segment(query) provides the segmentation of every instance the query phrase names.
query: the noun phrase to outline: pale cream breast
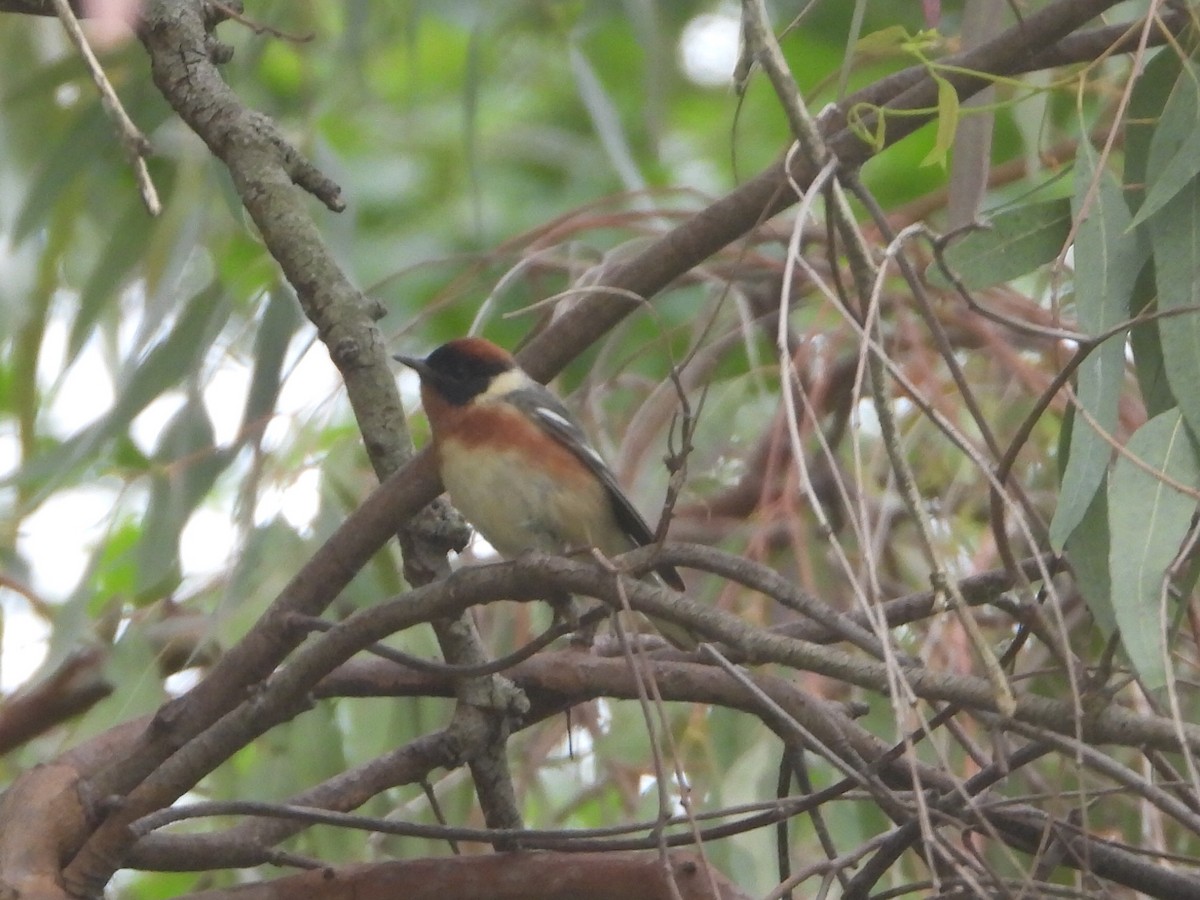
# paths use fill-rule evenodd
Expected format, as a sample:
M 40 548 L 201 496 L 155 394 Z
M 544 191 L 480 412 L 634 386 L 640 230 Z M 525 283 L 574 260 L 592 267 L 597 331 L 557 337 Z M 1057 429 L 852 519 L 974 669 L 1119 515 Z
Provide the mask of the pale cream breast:
M 452 502 L 485 539 L 504 556 L 511 557 L 531 548 L 554 553 L 596 546 L 609 555 L 629 550 L 630 544 L 618 526 L 605 490 L 599 482 L 590 479 L 571 490 L 564 489 L 558 480 L 528 466 L 515 454 L 480 454 L 452 439 L 446 439 L 440 445 L 442 478 Z

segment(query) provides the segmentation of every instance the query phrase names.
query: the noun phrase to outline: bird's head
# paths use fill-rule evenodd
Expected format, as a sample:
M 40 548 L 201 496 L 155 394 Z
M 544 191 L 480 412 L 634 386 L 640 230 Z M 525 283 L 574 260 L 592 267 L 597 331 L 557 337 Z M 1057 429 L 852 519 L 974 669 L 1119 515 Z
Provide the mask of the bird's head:
M 528 384 L 529 378 L 519 367 L 511 354 L 488 340 L 476 336 L 453 340 L 439 347 L 423 359 L 396 354 L 395 359 L 418 373 L 424 394 L 430 390 L 452 406 L 464 406 L 486 396 L 500 396 Z

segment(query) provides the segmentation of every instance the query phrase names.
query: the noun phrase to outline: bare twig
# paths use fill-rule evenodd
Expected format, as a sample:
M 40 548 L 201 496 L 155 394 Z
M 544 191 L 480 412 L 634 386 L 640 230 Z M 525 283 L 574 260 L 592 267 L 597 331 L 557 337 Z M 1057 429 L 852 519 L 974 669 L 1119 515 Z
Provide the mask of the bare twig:
M 242 10 L 218 0 L 206 0 L 210 5 L 218 10 L 228 18 L 238 22 L 248 28 L 254 33 L 260 35 L 266 34 L 295 43 L 304 43 L 311 42 L 315 37 L 315 33 L 295 34 L 285 32 L 280 29 L 253 20 L 246 16 Z
M 137 127 L 127 113 L 92 49 L 68 0 L 50 0 L 70 40 L 75 46 L 100 94 L 102 106 L 116 127 L 122 145 L 133 171 L 143 203 L 151 216 L 158 216 L 162 210 L 161 202 L 144 160 L 151 152 L 150 142 Z

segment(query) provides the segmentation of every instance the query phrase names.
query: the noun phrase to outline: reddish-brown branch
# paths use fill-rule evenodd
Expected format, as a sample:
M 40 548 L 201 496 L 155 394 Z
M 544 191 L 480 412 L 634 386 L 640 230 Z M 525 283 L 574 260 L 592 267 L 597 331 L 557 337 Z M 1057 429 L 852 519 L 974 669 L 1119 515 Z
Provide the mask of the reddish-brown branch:
M 112 692 L 114 687 L 103 677 L 104 652 L 97 647 L 71 654 L 54 672 L 36 683 L 25 688 L 0 704 L 0 754 L 6 753 L 59 724 L 85 711 Z
M 449 897 L 469 897 L 475 900 L 533 900 L 570 897 L 574 900 L 672 900 L 742 900 L 748 896 L 711 867 L 706 873 L 703 859 L 690 852 L 674 851 L 669 856 L 676 895 L 667 882 L 662 861 L 657 854 L 574 853 L 533 852 L 411 860 L 315 871 L 263 883 L 188 895 L 188 900 L 289 900 L 298 896 L 316 900 L 389 900 L 401 896 L 408 900 L 444 900 Z M 715 895 L 708 886 L 714 882 L 719 888 Z
M 297 576 L 250 635 L 215 668 L 212 676 L 187 698 L 166 708 L 117 763 L 95 780 L 99 793 L 124 795 L 182 747 L 202 757 L 204 749 L 188 743 L 243 700 L 247 687 L 262 681 L 299 641 L 282 627 L 291 611 L 318 613 L 401 523 L 432 498 L 440 487 L 423 455 L 381 487 Z M 528 369 L 543 377 L 553 373 L 633 308 L 613 299 L 612 287 L 649 297 L 688 269 L 795 201 L 781 163 L 678 227 L 638 257 L 611 271 L 598 295 L 565 314 L 522 353 Z M 318 323 L 347 374 L 360 419 L 386 418 L 396 410 L 366 409 L 357 379 L 391 377 L 365 371 L 380 362 L 379 348 L 345 339 L 341 323 L 321 320 L 322 304 L 348 304 L 367 320 L 371 314 L 339 272 L 322 269 L 303 256 L 311 249 L 302 242 L 283 248 L 280 261 L 303 300 L 316 302 Z M 1030 49 L 1063 36 L 1112 4 L 1093 0 L 1061 0 L 1026 18 L 1024 24 L 984 47 L 947 62 L 1003 75 L 1025 70 L 1039 59 Z M 129 844 L 122 828 L 140 807 L 135 803 L 105 825 L 75 874 L 103 882 Z M 315 174 L 277 147 L 255 160 L 277 167 L 266 192 L 292 190 L 292 180 L 331 202 L 332 194 Z M 913 679 L 919 693 L 987 706 L 986 688 L 923 676 Z M 836 126 L 831 116 L 827 130 L 830 147 L 846 165 L 857 165 L 873 151 L 851 131 Z M 929 109 L 935 106 L 932 81 L 921 71 L 903 94 L 891 83 L 892 108 Z M 201 81 L 183 86 L 195 92 L 197 123 L 218 119 L 225 129 L 224 108 Z M 46 866 L 86 833 L 89 822 L 82 812 L 68 814 L 73 826 L 55 843 L 55 851 L 36 857 Z M 1096 720 L 1117 730 L 1107 732 L 1089 721 L 1089 734 L 1102 739 L 1132 728 L 1137 721 L 1106 710 Z M 146 38 L 152 56 L 180 52 L 175 36 L 166 26 Z M 929 115 L 890 122 L 886 142 L 892 143 L 928 119 Z M 169 801 L 170 791 L 187 787 L 160 783 L 142 798 L 151 805 Z M 756 649 L 800 666 L 804 660 L 774 644 L 762 644 Z M 262 229 L 277 223 L 275 209 L 249 204 Z M 232 131 L 205 134 L 215 152 L 222 153 L 234 136 Z M 953 76 L 964 97 L 985 83 L 980 77 Z M 1032 705 L 1039 717 L 1070 713 L 1063 705 Z M 379 431 L 363 423 L 373 458 L 389 455 L 372 439 Z M 1175 732 L 1161 727 L 1154 737 L 1161 746 L 1170 746 Z M 812 173 L 792 172 L 803 187 Z M 358 336 L 376 334 L 365 321 Z M 860 673 L 855 683 L 878 684 Z M 630 591 L 639 600 L 647 599 L 638 589 Z

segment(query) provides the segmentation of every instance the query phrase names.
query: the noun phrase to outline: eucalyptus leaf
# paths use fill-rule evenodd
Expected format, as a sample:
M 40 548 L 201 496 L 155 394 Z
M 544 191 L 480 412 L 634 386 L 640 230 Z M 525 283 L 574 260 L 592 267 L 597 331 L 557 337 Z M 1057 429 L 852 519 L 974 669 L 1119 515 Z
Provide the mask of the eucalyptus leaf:
M 213 426 L 201 397 L 193 393 L 165 427 L 155 454 L 157 469 L 153 477 L 149 503 L 136 553 L 136 599 L 139 604 L 151 602 L 173 589 L 181 575 L 179 561 L 179 540 L 183 529 L 229 461 L 229 454 L 215 448 Z
M 89 337 L 96 321 L 105 310 L 110 310 L 118 303 L 121 284 L 135 275 L 141 262 L 141 251 L 148 242 L 152 220 L 138 197 L 131 197 L 121 214 L 112 223 L 107 244 L 94 266 L 81 290 L 68 341 L 67 360 L 73 360 Z
M 1130 344 L 1135 364 L 1135 372 L 1148 416 L 1152 417 L 1177 405 L 1167 374 L 1163 348 L 1156 319 L 1133 326 L 1130 333 Z M 1151 310 L 1157 297 L 1154 266 L 1151 258 L 1140 273 L 1134 290 L 1132 311 L 1136 316 Z
M 94 163 L 92 155 L 79 151 L 83 147 L 95 146 L 111 139 L 113 127 L 98 103 L 81 111 L 64 134 L 47 146 L 39 174 L 26 194 L 12 229 L 12 240 L 19 243 L 45 224 L 50 216 L 52 208 L 59 203 L 76 204 L 79 193 L 78 181 Z
M 1150 219 L 1146 227 L 1154 254 L 1155 273 L 1159 313 L 1179 312 L 1157 319 L 1158 332 L 1162 347 L 1165 375 L 1187 424 L 1194 434 L 1200 435 L 1200 391 L 1195 390 L 1200 381 L 1200 277 L 1200 184 L 1200 180 L 1196 180 L 1179 192 Z
M 283 365 L 291 338 L 300 326 L 301 318 L 297 302 L 288 290 L 276 289 L 267 296 L 254 343 L 254 366 L 238 435 L 248 438 L 261 434 L 274 410 L 280 389 Z
M 1081 217 L 1075 244 L 1075 298 L 1080 330 L 1099 337 L 1130 318 L 1131 300 L 1136 280 L 1147 256 L 1147 246 L 1125 234 L 1130 215 L 1116 181 L 1105 170 L 1097 170 L 1094 152 L 1085 142 L 1077 160 L 1074 212 Z M 1094 349 L 1078 368 L 1076 398 L 1083 415 L 1076 416 L 1058 502 L 1050 527 L 1051 546 L 1061 549 L 1090 506 L 1103 481 L 1112 453 L 1112 443 L 1118 420 L 1118 405 L 1125 372 L 1125 332 L 1110 335 Z
M 1182 62 L 1178 54 L 1173 52 L 1160 52 L 1152 58 L 1136 81 L 1130 99 L 1125 129 L 1124 153 L 1125 165 L 1123 177 L 1127 198 L 1135 209 L 1142 204 L 1145 194 L 1149 163 L 1150 144 L 1157 130 L 1166 104 L 1182 70 Z
M 1105 635 L 1111 635 L 1117 628 L 1116 614 L 1113 607 L 1111 577 L 1109 563 L 1111 548 L 1107 489 L 1099 489 L 1095 494 L 1084 516 L 1066 541 L 1065 550 L 1076 578 L 1080 592 L 1098 626 Z
M 1131 225 L 1138 226 L 1164 207 L 1178 194 L 1189 186 L 1200 172 L 1200 68 L 1190 59 L 1178 76 L 1153 133 L 1148 153 L 1145 197 Z
M 34 457 L 7 480 L 11 483 L 38 486 L 33 502 L 76 473 L 79 467 L 92 460 L 100 447 L 127 429 L 132 421 L 150 402 L 167 391 L 176 388 L 196 367 L 228 314 L 228 309 L 222 301 L 220 291 L 214 286 L 191 299 L 167 336 L 153 347 L 140 361 L 131 363 L 118 382 L 117 398 L 112 408 L 69 439 Z
M 951 243 L 945 253 L 945 261 L 969 290 L 980 290 L 1011 281 L 1053 261 L 1062 251 L 1070 232 L 1072 219 L 1070 198 L 1063 197 L 1031 202 L 986 216 L 986 227 L 972 231 Z M 932 264 L 927 271 L 929 282 L 947 288 L 950 284 L 936 264 Z
M 1200 488 L 1200 456 L 1178 410 L 1170 410 L 1146 422 L 1129 440 L 1112 473 L 1108 491 L 1110 542 L 1109 565 L 1113 608 L 1123 644 L 1131 662 L 1146 685 L 1152 689 L 1165 685 L 1167 644 L 1162 624 L 1161 604 L 1165 591 L 1164 580 L 1196 513 L 1197 500 L 1166 482 L 1158 473 L 1192 490 Z

